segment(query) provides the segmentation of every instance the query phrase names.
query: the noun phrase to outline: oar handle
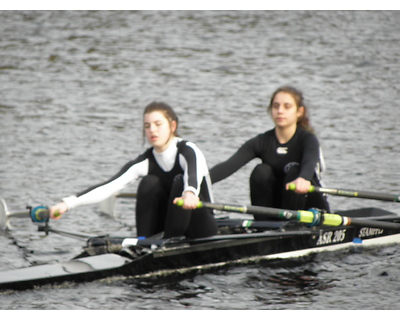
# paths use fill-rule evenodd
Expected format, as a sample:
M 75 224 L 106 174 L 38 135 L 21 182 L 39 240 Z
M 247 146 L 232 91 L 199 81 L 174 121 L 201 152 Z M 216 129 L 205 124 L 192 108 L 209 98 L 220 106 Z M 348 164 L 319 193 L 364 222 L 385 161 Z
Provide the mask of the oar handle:
M 330 188 L 326 188 L 312 185 L 308 192 L 314 192 L 323 193 L 340 196 L 349 197 L 361 198 L 374 200 L 378 200 L 392 202 L 400 202 L 400 195 L 390 194 L 377 192 L 361 191 L 357 191 L 341 189 Z M 289 190 L 296 190 L 295 184 L 289 184 Z
M 184 203 L 184 200 L 183 199 L 179 199 L 176 204 L 178 206 L 182 207 Z M 200 200 L 197 205 L 197 209 L 198 209 L 203 207 L 203 204 Z

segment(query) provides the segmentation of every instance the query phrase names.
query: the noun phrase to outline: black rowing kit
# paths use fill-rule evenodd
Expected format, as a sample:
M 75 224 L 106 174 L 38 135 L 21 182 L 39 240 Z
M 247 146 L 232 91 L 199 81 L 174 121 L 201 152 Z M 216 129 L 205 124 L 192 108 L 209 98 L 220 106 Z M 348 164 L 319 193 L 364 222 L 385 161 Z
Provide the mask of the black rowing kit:
M 322 152 L 317 137 L 312 133 L 303 129 L 298 127 L 294 135 L 287 143 L 282 144 L 278 141 L 274 129 L 258 135 L 244 143 L 228 160 L 217 165 L 210 170 L 211 181 L 215 183 L 228 177 L 253 159 L 257 158 L 261 159 L 262 163 L 256 166 L 252 173 L 250 180 L 251 201 L 253 205 L 288 209 L 301 210 L 312 208 L 317 208 L 329 211 L 329 206 L 325 196 L 320 194 L 315 194 L 299 195 L 293 192 L 285 190 L 285 185 L 299 177 L 301 177 L 311 182 L 312 185 L 321 186 L 321 175 L 324 168 L 324 162 Z

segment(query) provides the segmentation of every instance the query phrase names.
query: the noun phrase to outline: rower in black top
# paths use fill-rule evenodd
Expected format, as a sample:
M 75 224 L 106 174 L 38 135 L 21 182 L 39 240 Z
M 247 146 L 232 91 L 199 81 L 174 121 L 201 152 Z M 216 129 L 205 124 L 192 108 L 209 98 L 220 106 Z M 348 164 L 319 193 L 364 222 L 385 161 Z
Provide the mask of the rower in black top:
M 306 107 L 303 101 L 302 93 L 293 87 L 281 87 L 273 93 L 268 109 L 275 124 L 275 128 L 257 136 L 249 140 L 240 147 L 235 154 L 225 161 L 213 167 L 210 171 L 211 181 L 215 183 L 228 177 L 254 158 L 260 158 L 262 163 L 256 166 L 250 177 L 250 196 L 252 205 L 297 210 L 316 208 L 329 211 L 329 205 L 325 195 L 317 194 L 307 194 L 311 184 L 321 186 L 321 175 L 324 168 L 324 162 L 322 152 L 317 138 L 310 125 Z M 296 184 L 296 192 L 288 190 L 291 183 Z M 261 218 L 255 215 L 256 219 Z

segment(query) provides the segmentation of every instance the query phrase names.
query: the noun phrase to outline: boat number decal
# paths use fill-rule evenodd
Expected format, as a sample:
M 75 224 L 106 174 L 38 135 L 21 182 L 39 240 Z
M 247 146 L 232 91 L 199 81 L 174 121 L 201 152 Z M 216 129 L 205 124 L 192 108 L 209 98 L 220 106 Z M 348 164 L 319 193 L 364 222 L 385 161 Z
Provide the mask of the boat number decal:
M 361 228 L 359 232 L 359 238 L 363 238 L 367 237 L 376 236 L 381 234 L 385 231 L 382 229 L 377 228 L 373 228 L 363 227 L 365 228 Z
M 319 237 L 316 244 L 319 245 L 324 245 L 328 244 L 335 243 L 343 242 L 345 238 L 346 233 L 346 229 L 342 229 L 342 230 L 331 231 L 323 232 L 321 229 Z

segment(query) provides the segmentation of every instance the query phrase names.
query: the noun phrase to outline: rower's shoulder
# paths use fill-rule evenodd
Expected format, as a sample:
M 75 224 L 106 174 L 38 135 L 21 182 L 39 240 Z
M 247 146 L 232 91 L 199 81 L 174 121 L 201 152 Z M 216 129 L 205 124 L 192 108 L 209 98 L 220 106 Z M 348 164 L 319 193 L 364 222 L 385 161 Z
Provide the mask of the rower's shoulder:
M 296 130 L 295 138 L 292 140 L 304 146 L 316 147 L 320 145 L 319 141 L 315 133 L 312 132 L 302 128 L 298 128 L 297 132 Z
M 182 139 L 179 139 L 177 143 L 177 147 L 180 152 L 182 152 L 185 150 L 192 149 L 196 151 L 200 151 L 200 150 L 196 143 L 194 142 Z
M 152 147 L 147 149 L 146 150 L 134 158 L 130 160 L 127 161 L 123 167 L 124 168 L 128 168 L 133 166 L 144 161 L 145 161 L 150 158 L 152 154 L 153 149 Z
M 302 138 L 306 138 L 317 139 L 317 137 L 315 133 L 310 131 L 303 128 L 297 128 L 296 133 L 297 136 Z
M 249 140 L 258 141 L 264 141 L 275 137 L 275 130 L 273 129 L 266 131 L 258 134 Z

